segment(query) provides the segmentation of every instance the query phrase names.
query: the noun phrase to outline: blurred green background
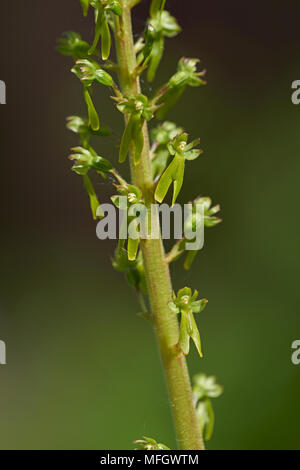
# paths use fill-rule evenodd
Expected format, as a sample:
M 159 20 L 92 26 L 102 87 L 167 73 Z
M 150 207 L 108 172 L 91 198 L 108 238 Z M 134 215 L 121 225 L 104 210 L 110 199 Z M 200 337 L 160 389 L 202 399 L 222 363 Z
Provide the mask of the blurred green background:
M 0 338 L 7 343 L 7 366 L 0 366 L 0 448 L 5 449 L 129 449 L 133 440 L 143 435 L 152 436 L 174 448 L 175 441 L 156 343 L 151 326 L 136 316 L 139 309 L 134 293 L 109 265 L 115 243 L 97 240 L 81 178 L 70 172 L 69 148 L 77 143 L 76 138 L 65 130 L 65 116 L 84 112 L 80 83 L 69 71 L 72 62 L 55 52 L 55 40 L 66 30 L 79 31 L 87 41 L 92 37 L 93 17 L 83 20 L 78 0 L 44 2 L 19 0 L 1 5 L 0 31 L 1 47 L 0 78 L 7 84 L 7 105 L 0 107 L 1 131 L 1 226 Z M 249 4 L 235 0 L 206 2 L 198 1 L 182 2 L 173 0 L 166 3 L 183 28 L 181 36 L 167 42 L 166 54 L 154 87 L 166 80 L 173 72 L 180 56 L 200 57 L 207 71 L 208 86 L 198 89 L 190 89 L 168 117 L 186 128 L 194 138 L 200 135 L 204 156 L 187 166 L 185 185 L 179 201 L 185 202 L 200 194 L 210 196 L 222 205 L 223 224 L 206 232 L 205 246 L 190 272 L 184 272 L 181 261 L 171 267 L 175 290 L 189 284 L 209 299 L 209 306 L 198 321 L 206 357 L 200 361 L 193 348 L 188 360 L 191 373 L 203 372 L 216 375 L 225 393 L 214 402 L 217 425 L 208 449 L 299 449 L 300 402 L 300 367 L 291 364 L 291 342 L 300 338 L 298 220 L 300 160 L 300 108 L 291 104 L 291 82 L 300 78 L 300 57 L 299 2 L 254 1 Z M 99 86 L 96 96 L 97 106 L 105 123 L 114 129 L 114 138 L 93 141 L 100 154 L 115 161 L 122 128 L 122 118 L 112 107 L 108 94 Z M 143 30 L 148 2 L 143 0 L 135 12 L 135 31 L 138 36 Z M 99 180 L 96 185 L 100 201 L 107 202 L 112 192 L 110 183 Z M 144 82 L 144 92 L 151 88 Z

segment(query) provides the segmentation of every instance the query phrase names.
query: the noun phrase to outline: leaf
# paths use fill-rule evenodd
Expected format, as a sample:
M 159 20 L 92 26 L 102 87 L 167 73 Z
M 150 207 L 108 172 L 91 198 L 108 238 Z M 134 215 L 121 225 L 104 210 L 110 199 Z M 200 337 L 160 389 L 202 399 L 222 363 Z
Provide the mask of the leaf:
M 84 98 L 87 106 L 89 119 L 89 124 L 94 131 L 98 131 L 100 127 L 100 124 L 98 115 L 96 110 L 93 104 L 91 97 L 87 88 L 88 87 L 84 87 Z

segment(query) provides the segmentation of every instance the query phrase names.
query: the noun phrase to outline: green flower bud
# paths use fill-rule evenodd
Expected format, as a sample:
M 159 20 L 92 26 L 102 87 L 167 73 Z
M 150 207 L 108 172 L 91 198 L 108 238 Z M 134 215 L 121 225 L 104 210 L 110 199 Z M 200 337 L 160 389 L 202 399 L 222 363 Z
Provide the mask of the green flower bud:
M 118 104 L 117 107 L 120 112 L 129 116 L 122 138 L 119 153 L 119 162 L 124 162 L 131 147 L 132 148 L 135 165 L 139 163 L 144 145 L 143 126 L 145 120 L 148 121 L 153 118 L 153 111 L 152 107 L 149 103 L 148 99 L 145 95 L 139 94 L 135 99 L 131 98 L 121 99 Z
M 89 86 L 95 81 L 106 86 L 113 86 L 114 82 L 110 74 L 101 68 L 97 62 L 86 59 L 76 60 L 76 64 L 71 70 L 81 81 L 81 82 L 87 86 Z
M 73 31 L 69 31 L 64 33 L 64 37 L 57 40 L 59 44 L 57 48 L 61 54 L 66 55 L 72 56 L 74 60 L 83 59 L 87 57 L 89 49 L 89 45 L 86 41 L 82 40 L 81 35 Z
M 214 414 L 211 402 L 211 398 L 216 398 L 220 396 L 223 392 L 223 387 L 222 387 L 216 383 L 216 378 L 213 376 L 207 376 L 204 374 L 198 374 L 193 377 L 193 394 L 196 406 L 196 411 L 197 417 L 199 421 L 202 433 L 205 431 L 205 440 L 209 440 L 213 434 L 214 424 Z
M 137 446 L 135 450 L 170 450 L 168 447 L 161 443 L 157 443 L 155 439 L 144 436 L 143 435 L 143 439 L 134 441 L 133 444 Z
M 87 174 L 90 169 L 94 169 L 98 172 L 108 173 L 112 168 L 111 163 L 107 160 L 98 155 L 93 151 L 86 149 L 82 147 L 76 147 L 72 149 L 75 153 L 70 155 L 70 159 L 76 161 L 72 168 L 76 173 L 83 175 Z

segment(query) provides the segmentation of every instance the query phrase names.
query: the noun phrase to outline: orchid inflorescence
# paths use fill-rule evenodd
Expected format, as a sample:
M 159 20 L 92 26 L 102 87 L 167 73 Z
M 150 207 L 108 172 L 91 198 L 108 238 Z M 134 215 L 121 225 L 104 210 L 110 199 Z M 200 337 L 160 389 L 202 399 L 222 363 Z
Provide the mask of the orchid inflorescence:
M 140 92 L 134 96 L 127 95 L 120 91 L 113 76 L 118 70 L 118 65 L 111 60 L 111 33 L 116 33 L 116 24 L 122 24 L 123 13 L 122 2 L 115 0 L 80 0 L 85 17 L 91 9 L 94 13 L 95 29 L 94 39 L 91 45 L 75 32 L 68 32 L 59 40 L 58 49 L 62 54 L 72 57 L 74 63 L 71 70 L 82 84 L 84 100 L 87 108 L 87 117 L 74 115 L 67 118 L 67 127 L 79 136 L 80 145 L 73 148 L 70 158 L 73 162 L 72 170 L 83 178 L 83 183 L 89 198 L 93 218 L 104 217 L 90 175 L 94 174 L 106 179 L 109 173 L 118 194 L 112 197 L 113 202 L 119 209 L 119 196 L 126 196 L 128 211 L 132 204 L 143 202 L 143 194 L 141 188 L 126 182 L 116 169 L 114 164 L 98 154 L 90 144 L 90 136 L 106 137 L 112 135 L 112 130 L 102 124 L 93 100 L 93 90 L 95 86 L 102 86 L 107 88 L 116 105 L 117 110 L 125 116 L 125 128 L 120 141 L 118 156 L 114 161 L 123 164 L 130 152 L 134 166 L 139 165 L 145 146 L 145 124 L 155 119 L 162 120 L 180 98 L 187 87 L 197 87 L 205 85 L 205 70 L 198 71 L 199 59 L 182 57 L 179 61 L 177 69 L 170 79 L 149 97 Z M 150 153 L 153 179 L 152 196 L 159 204 L 164 201 L 173 184 L 172 206 L 177 201 L 183 185 L 186 162 L 195 161 L 203 152 L 198 147 L 201 139 L 191 139 L 183 128 L 170 121 L 163 121 L 151 130 L 152 144 Z M 181 30 L 177 21 L 165 8 L 166 0 L 151 0 L 150 15 L 142 35 L 135 44 L 136 66 L 128 80 L 134 80 L 145 73 L 146 78 L 150 83 L 155 79 L 163 54 L 166 39 L 176 36 Z M 185 287 L 174 294 L 168 305 L 171 313 L 180 316 L 180 333 L 177 348 L 185 355 L 189 354 L 191 338 L 201 358 L 202 351 L 199 331 L 194 316 L 205 308 L 207 299 L 197 300 L 198 292 Z M 112 263 L 116 270 L 125 274 L 127 280 L 138 292 L 147 295 L 145 272 L 139 238 L 128 238 L 127 247 L 124 240 L 119 240 Z M 221 394 L 221 388 L 215 385 L 212 379 L 199 374 L 195 380 L 194 393 L 199 420 L 209 439 L 212 432 L 213 417 L 210 398 Z M 195 207 L 201 205 L 203 209 L 205 227 L 212 227 L 222 220 L 214 215 L 219 211 L 219 206 L 213 206 L 210 197 L 197 197 L 192 204 L 193 209 L 189 218 L 185 223 L 193 227 L 198 223 Z M 167 264 L 177 259 L 186 252 L 186 238 L 177 242 L 165 258 Z M 169 449 L 150 438 L 145 438 L 135 444 L 141 449 Z M 188 251 L 183 266 L 189 270 L 198 250 Z M 126 5 L 134 6 L 140 0 L 127 0 Z M 131 215 L 127 221 L 133 221 Z

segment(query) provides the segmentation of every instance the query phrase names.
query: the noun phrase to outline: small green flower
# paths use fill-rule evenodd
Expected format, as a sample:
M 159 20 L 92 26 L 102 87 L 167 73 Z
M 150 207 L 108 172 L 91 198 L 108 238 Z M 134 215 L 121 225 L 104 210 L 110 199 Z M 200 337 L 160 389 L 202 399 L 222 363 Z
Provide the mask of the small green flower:
M 145 276 L 144 268 L 141 250 L 138 254 L 135 260 L 131 261 L 128 258 L 128 254 L 124 247 L 122 243 L 119 243 L 118 247 L 116 248 L 114 257 L 112 261 L 113 268 L 117 271 L 125 274 L 126 279 L 128 283 L 136 289 L 141 291 L 145 294 L 147 294 L 147 290 Z
M 127 198 L 127 225 L 131 224 L 135 231 L 136 231 L 138 227 L 138 223 L 134 216 L 129 216 L 128 213 L 130 207 L 136 204 L 143 203 L 142 196 L 142 192 L 135 185 L 124 184 L 117 187 L 118 191 L 122 196 Z M 134 238 L 129 236 L 127 244 L 128 260 L 133 261 L 136 259 L 138 251 L 140 240 L 139 236 Z M 116 195 L 111 197 L 112 201 L 117 208 L 120 209 L 120 196 Z M 124 242 L 122 246 L 126 243 Z
M 86 41 L 82 40 L 81 35 L 73 31 L 69 31 L 64 33 L 64 37 L 57 40 L 59 44 L 57 48 L 60 53 L 64 55 L 68 55 L 72 56 L 75 61 L 79 59 L 85 59 L 88 55 L 89 45 Z
M 193 296 L 191 289 L 187 287 L 178 290 L 177 296 L 173 292 L 173 301 L 168 304 L 171 311 L 175 314 L 181 313 L 179 345 L 182 351 L 186 356 L 189 352 L 190 344 L 190 338 L 192 338 L 200 356 L 203 357 L 201 346 L 200 334 L 193 314 L 201 312 L 205 307 L 207 303 L 207 299 L 196 300 L 198 293 L 195 289 Z
M 129 184 L 125 184 L 116 186 L 116 187 L 118 191 L 123 197 L 126 196 L 127 198 L 127 207 L 129 207 L 135 204 L 142 202 L 142 194 L 141 190 L 137 187 L 133 185 Z M 117 194 L 116 196 L 112 196 L 111 199 L 118 209 L 120 207 L 119 202 L 119 197 Z
M 135 165 L 139 163 L 144 145 L 143 126 L 145 121 L 150 121 L 153 116 L 153 106 L 149 103 L 148 98 L 144 95 L 140 94 L 135 98 L 123 98 L 119 100 L 117 107 L 120 112 L 128 116 L 127 123 L 122 138 L 119 153 L 119 162 L 124 162 L 131 147 L 132 147 Z
M 212 435 L 214 427 L 214 414 L 211 402 L 211 398 L 216 398 L 220 396 L 223 392 L 223 387 L 216 383 L 216 378 L 213 376 L 207 376 L 202 373 L 193 377 L 193 394 L 196 407 L 196 412 L 202 432 L 203 433 L 205 429 L 205 440 L 209 440 Z
M 170 450 L 167 446 L 161 443 L 157 443 L 155 439 L 144 436 L 143 435 L 143 439 L 134 441 L 133 444 L 137 446 L 135 450 Z
M 88 145 L 89 139 L 91 135 L 104 136 L 108 136 L 112 135 L 112 131 L 108 127 L 104 126 L 100 127 L 97 131 L 94 131 L 89 124 L 88 120 L 86 118 L 79 116 L 70 116 L 66 118 L 67 124 L 66 125 L 68 129 L 75 133 L 79 134 L 82 145 L 86 148 Z
M 152 151 L 152 174 L 154 179 L 160 176 L 166 168 L 170 154 L 168 150 L 168 145 L 169 141 L 175 138 L 175 137 L 183 132 L 182 128 L 178 127 L 173 122 L 166 121 L 151 131 L 151 135 L 153 143 L 151 153 Z
M 155 77 L 157 69 L 163 57 L 165 37 L 171 38 L 177 35 L 181 30 L 175 18 L 167 11 L 159 9 L 156 7 L 151 9 L 152 13 L 152 17 L 149 19 L 145 35 L 145 47 L 143 53 L 142 60 L 148 59 L 150 62 L 147 74 L 148 81 L 153 81 Z
M 109 172 L 112 168 L 111 163 L 107 160 L 96 154 L 91 148 L 87 149 L 79 146 L 71 149 L 76 153 L 71 154 L 69 158 L 75 161 L 74 166 L 73 164 L 72 170 L 81 175 L 86 175 L 90 169 L 94 169 L 96 171 L 100 173 L 105 173 Z
M 71 70 L 81 81 L 84 85 L 89 86 L 95 81 L 103 85 L 108 86 L 113 86 L 114 82 L 110 74 L 101 68 L 97 62 L 91 60 L 85 59 L 80 59 L 82 60 L 77 60 L 75 65 Z
M 198 400 L 202 400 L 206 398 L 216 398 L 220 396 L 223 392 L 223 387 L 216 383 L 216 376 L 208 376 L 202 373 L 199 373 L 193 377 L 193 384 L 194 382 L 193 391 L 194 395 Z
M 163 119 L 167 112 L 174 106 L 185 90 L 187 86 L 197 87 L 206 84 L 205 80 L 203 78 L 206 72 L 205 70 L 197 73 L 197 64 L 200 62 L 199 59 L 181 58 L 178 64 L 177 72 L 172 76 L 167 84 L 159 90 L 160 98 L 159 96 L 158 102 L 161 106 L 157 113 L 157 119 Z
M 190 233 L 192 232 L 196 233 L 198 227 L 204 222 L 204 227 L 212 227 L 220 223 L 223 220 L 214 216 L 220 210 L 220 206 L 218 205 L 212 207 L 212 200 L 208 197 L 198 197 L 193 203 L 192 211 L 190 215 L 185 222 L 185 231 Z M 197 254 L 198 250 L 189 250 L 184 263 L 184 268 L 188 270 L 191 266 Z M 184 238 L 184 246 L 186 242 Z
M 156 188 L 155 195 L 155 199 L 160 203 L 163 201 L 172 183 L 174 183 L 174 188 L 172 201 L 172 205 L 174 205 L 181 189 L 183 182 L 185 166 L 185 160 L 195 160 L 203 151 L 193 148 L 199 144 L 200 138 L 187 145 L 188 135 L 189 134 L 183 133 L 176 136 L 168 145 L 168 150 L 170 155 L 174 155 L 174 157 L 160 179 Z
M 109 25 L 112 13 L 118 16 L 122 16 L 122 8 L 120 2 L 117 0 L 90 0 L 90 4 L 95 10 L 95 33 L 93 43 L 89 51 L 89 54 L 93 54 L 98 44 L 100 38 L 101 36 L 101 47 L 102 59 L 106 61 L 109 57 L 111 48 L 111 37 Z
M 204 223 L 205 227 L 212 227 L 220 223 L 223 220 L 214 215 L 220 211 L 220 205 L 216 205 L 212 207 L 212 202 L 211 198 L 207 197 L 199 197 L 194 200 L 193 204 L 193 208 L 200 207 L 204 210 L 202 210 L 204 217 Z M 184 224 L 187 229 L 195 231 L 196 227 L 199 222 L 197 212 L 193 211 L 191 215 Z
M 80 59 L 82 60 L 77 60 L 75 66 L 71 70 L 81 81 L 83 85 L 83 89 L 84 97 L 86 104 L 88 112 L 89 120 L 89 124 L 94 131 L 98 131 L 100 127 L 99 117 L 96 110 L 91 97 L 89 90 L 94 81 L 96 81 L 106 86 L 113 86 L 114 83 L 112 77 L 105 71 L 101 68 L 97 62 L 85 59 Z

